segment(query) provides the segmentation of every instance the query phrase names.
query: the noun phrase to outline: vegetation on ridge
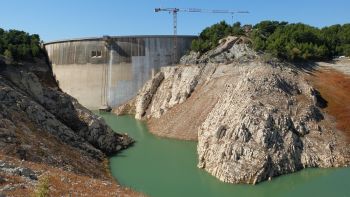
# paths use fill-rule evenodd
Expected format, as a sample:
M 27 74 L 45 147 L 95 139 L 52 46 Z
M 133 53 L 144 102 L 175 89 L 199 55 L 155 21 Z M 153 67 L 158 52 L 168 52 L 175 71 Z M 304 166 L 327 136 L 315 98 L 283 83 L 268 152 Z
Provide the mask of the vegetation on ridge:
M 224 21 L 220 21 L 222 22 L 218 23 L 206 28 L 200 33 L 199 38 L 192 41 L 191 49 L 195 51 L 203 53 L 214 48 L 218 45 L 219 40 L 230 35 L 244 35 L 245 33 L 239 22 L 236 23 L 231 26 Z
M 0 55 L 6 56 L 5 57 L 16 61 L 23 60 L 33 60 L 34 57 L 38 57 L 42 54 L 42 50 L 40 46 L 40 39 L 39 35 L 35 34 L 30 35 L 29 33 L 22 31 L 14 30 L 10 30 L 6 31 L 6 30 L 0 28 Z
M 202 53 L 214 48 L 218 45 L 218 41 L 223 38 L 230 35 L 236 35 L 234 36 L 244 35 L 252 39 L 252 47 L 256 50 L 271 53 L 273 56 L 291 61 L 310 60 L 326 60 L 331 59 L 335 56 L 350 56 L 350 24 L 338 25 L 333 25 L 328 27 L 320 28 L 313 27 L 302 23 L 292 23 L 273 21 L 263 21 L 253 26 L 251 25 L 247 25 L 241 26 L 240 22 L 232 25 L 232 26 L 223 21 L 204 29 L 200 34 L 198 39 L 194 40 L 191 47 L 192 50 Z

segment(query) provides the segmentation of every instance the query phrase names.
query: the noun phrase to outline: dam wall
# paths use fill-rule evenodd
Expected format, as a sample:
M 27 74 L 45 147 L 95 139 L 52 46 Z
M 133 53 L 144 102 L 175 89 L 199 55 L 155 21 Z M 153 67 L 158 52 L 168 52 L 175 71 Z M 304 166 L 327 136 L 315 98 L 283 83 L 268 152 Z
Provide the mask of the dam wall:
M 191 43 L 195 36 L 177 36 L 176 43 L 176 54 L 174 51 L 174 45 L 175 41 L 173 36 L 123 36 L 113 37 L 106 36 L 95 38 L 75 39 L 50 42 L 44 44 L 46 51 L 51 62 L 54 74 L 59 83 L 60 88 L 65 92 L 76 98 L 81 104 L 90 109 L 97 109 L 102 106 L 107 106 L 114 107 L 124 103 L 137 94 L 137 92 L 144 84 L 148 80 L 164 66 L 168 66 L 178 62 L 181 56 L 185 54 L 190 48 Z

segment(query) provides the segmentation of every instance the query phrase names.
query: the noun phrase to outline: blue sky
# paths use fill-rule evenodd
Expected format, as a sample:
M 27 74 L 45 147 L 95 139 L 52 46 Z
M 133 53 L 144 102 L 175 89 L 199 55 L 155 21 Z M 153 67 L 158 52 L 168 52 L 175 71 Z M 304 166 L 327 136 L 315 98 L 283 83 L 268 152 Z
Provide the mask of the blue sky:
M 44 41 L 49 41 L 62 39 L 108 35 L 127 35 L 172 34 L 172 15 L 165 12 L 157 13 L 153 12 L 155 7 L 201 8 L 206 9 L 221 9 L 244 10 L 250 11 L 250 14 L 238 14 L 234 15 L 234 20 L 239 21 L 243 24 L 254 24 L 263 20 L 275 20 L 293 22 L 301 22 L 315 26 L 320 27 L 336 24 L 350 23 L 350 0 L 296 0 L 292 1 L 274 0 L 123 0 L 20 0 L 4 0 L 1 2 L 0 21 L 0 27 L 6 29 L 17 29 L 39 34 Z M 186 13 L 182 12 L 178 14 L 178 34 L 192 35 L 196 35 L 204 28 L 222 20 L 232 23 L 231 15 L 223 14 L 195 13 Z

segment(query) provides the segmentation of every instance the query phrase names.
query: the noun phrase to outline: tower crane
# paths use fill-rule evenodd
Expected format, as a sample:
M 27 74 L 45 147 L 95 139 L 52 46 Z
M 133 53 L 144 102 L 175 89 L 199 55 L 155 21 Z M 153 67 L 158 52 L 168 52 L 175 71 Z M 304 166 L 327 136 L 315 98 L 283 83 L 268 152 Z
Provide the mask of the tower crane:
M 211 10 L 207 9 L 189 8 L 155 8 L 155 12 L 162 12 L 160 11 L 168 12 L 172 14 L 173 14 L 173 25 L 174 43 L 174 57 L 173 62 L 174 64 L 177 58 L 177 13 L 180 12 L 184 12 L 201 13 L 205 13 L 224 14 L 231 14 L 233 19 L 233 15 L 237 13 L 242 14 L 246 13 L 247 14 L 250 12 L 246 11 L 242 11 L 224 10 Z

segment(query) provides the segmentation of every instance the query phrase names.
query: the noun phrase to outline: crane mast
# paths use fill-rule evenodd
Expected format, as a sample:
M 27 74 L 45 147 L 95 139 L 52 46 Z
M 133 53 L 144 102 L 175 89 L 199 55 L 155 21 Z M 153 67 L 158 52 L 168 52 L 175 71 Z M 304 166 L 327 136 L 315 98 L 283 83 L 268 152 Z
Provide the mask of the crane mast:
M 180 12 L 185 12 L 204 13 L 224 14 L 231 14 L 233 19 L 233 15 L 237 13 L 242 14 L 246 13 L 246 14 L 250 12 L 246 11 L 242 11 L 224 10 L 212 10 L 208 9 L 188 8 L 183 8 L 185 9 L 177 8 L 155 8 L 155 12 L 162 12 L 160 11 L 167 12 L 173 14 L 173 32 L 174 36 L 173 40 L 174 44 L 173 61 L 173 64 L 175 64 L 177 59 L 177 13 Z

